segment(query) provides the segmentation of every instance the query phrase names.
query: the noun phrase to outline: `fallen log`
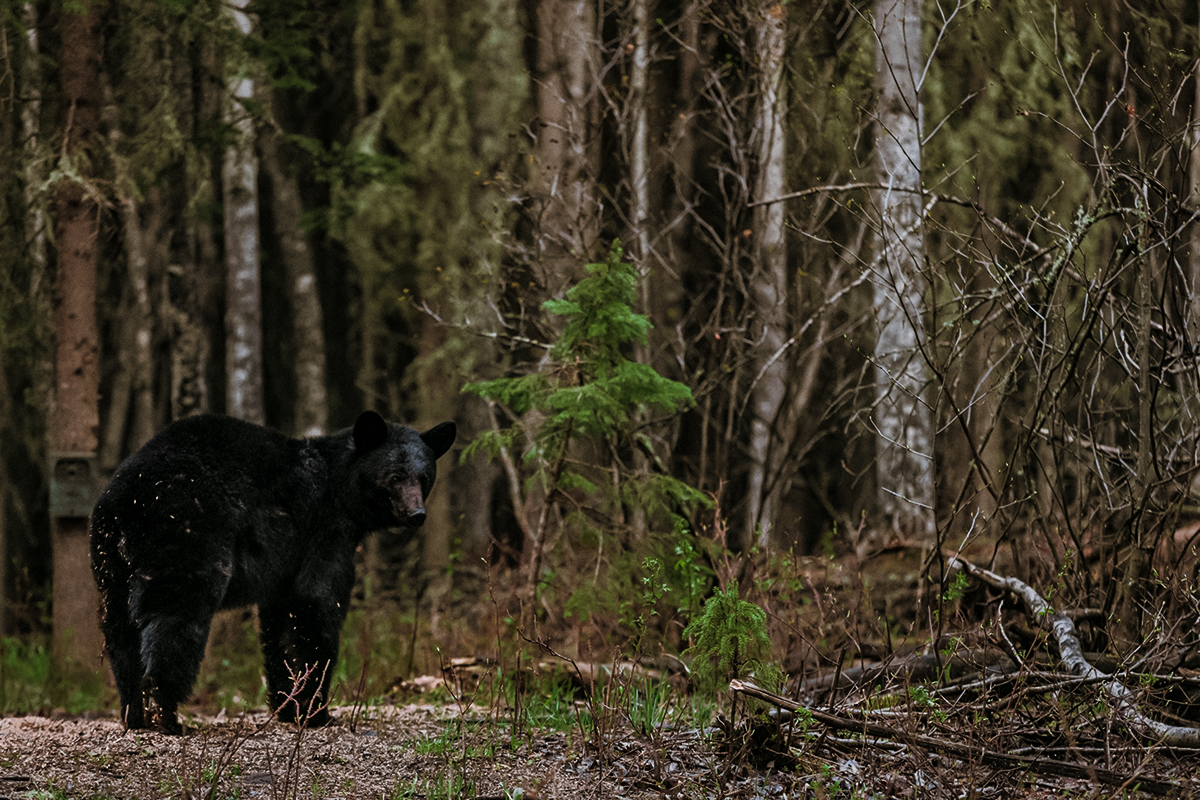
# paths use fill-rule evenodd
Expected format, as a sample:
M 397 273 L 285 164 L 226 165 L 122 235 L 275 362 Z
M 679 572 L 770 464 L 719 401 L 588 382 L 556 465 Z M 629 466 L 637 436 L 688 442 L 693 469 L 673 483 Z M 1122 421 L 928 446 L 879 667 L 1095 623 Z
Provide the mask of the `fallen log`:
M 1012 593 L 1023 601 L 1028 617 L 1054 638 L 1064 667 L 1070 673 L 1080 678 L 1097 681 L 1113 702 L 1115 712 L 1132 732 L 1159 745 L 1188 748 L 1200 748 L 1200 728 L 1165 724 L 1146 716 L 1137 707 L 1134 693 L 1114 677 L 1097 669 L 1085 657 L 1072 619 L 1064 612 L 1056 612 L 1036 590 L 1017 578 L 1005 577 L 954 556 L 947 565 L 951 568 L 957 566 L 973 576 L 996 588 Z

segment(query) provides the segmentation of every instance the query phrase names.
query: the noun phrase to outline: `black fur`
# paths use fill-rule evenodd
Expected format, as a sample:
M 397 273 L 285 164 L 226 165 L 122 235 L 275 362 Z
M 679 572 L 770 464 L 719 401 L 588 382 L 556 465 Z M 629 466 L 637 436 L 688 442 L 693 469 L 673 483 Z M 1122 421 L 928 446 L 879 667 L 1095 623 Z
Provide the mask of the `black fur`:
M 160 728 L 180 734 L 177 707 L 191 692 L 203 656 L 212 616 L 220 609 L 257 604 L 271 708 L 284 720 L 323 724 L 329 682 L 354 583 L 354 552 L 366 533 L 388 527 L 419 527 L 425 518 L 424 502 L 436 475 L 435 460 L 449 450 L 457 434 L 454 422 L 443 423 L 423 433 L 385 421 L 375 412 L 363 412 L 353 428 L 327 437 L 296 440 L 262 427 L 228 417 L 198 416 L 171 424 L 121 465 L 94 507 L 91 538 L 92 568 L 102 599 L 102 626 L 125 720 L 130 729 L 147 726 L 144 693 L 155 700 Z M 296 693 L 293 678 L 308 670 L 311 676 Z

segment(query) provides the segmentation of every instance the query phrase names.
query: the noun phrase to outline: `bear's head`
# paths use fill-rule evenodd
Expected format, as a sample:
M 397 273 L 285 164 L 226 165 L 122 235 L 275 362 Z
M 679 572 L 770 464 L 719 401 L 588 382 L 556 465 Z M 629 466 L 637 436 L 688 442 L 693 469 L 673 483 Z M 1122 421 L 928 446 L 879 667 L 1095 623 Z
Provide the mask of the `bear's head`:
M 436 476 L 436 460 L 449 450 L 456 438 L 455 422 L 444 422 L 422 433 L 403 425 L 389 424 L 376 412 L 366 410 L 357 418 L 353 430 L 354 457 L 363 507 L 356 510 L 365 520 L 369 529 L 396 527 L 416 528 L 422 525 L 426 516 L 424 503 Z

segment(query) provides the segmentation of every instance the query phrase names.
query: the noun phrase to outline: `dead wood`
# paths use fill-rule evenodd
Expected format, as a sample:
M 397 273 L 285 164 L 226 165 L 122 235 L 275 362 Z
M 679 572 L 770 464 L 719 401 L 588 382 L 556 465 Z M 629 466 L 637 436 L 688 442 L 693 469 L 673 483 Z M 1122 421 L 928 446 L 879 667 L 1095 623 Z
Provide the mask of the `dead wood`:
M 1137 789 L 1158 796 L 1166 796 L 1176 792 L 1183 787 L 1169 782 L 1133 774 L 1127 774 L 1094 766 L 1037 757 L 1021 756 L 990 750 L 981 746 L 910 733 L 901 729 L 860 719 L 852 719 L 808 708 L 799 703 L 767 691 L 749 681 L 736 679 L 730 682 L 731 691 L 748 695 L 781 708 L 802 712 L 831 729 L 898 741 L 908 745 L 952 756 L 966 762 L 980 762 L 994 767 L 1032 772 L 1037 774 L 1086 780 L 1103 785 Z
M 1165 724 L 1143 714 L 1137 707 L 1134 693 L 1110 675 L 1097 669 L 1085 657 L 1073 621 L 1066 613 L 1055 611 L 1037 591 L 1017 578 L 1004 577 L 954 556 L 949 563 L 950 568 L 957 566 L 994 587 L 1011 593 L 1023 600 L 1028 617 L 1054 638 L 1064 667 L 1071 675 L 1098 681 L 1113 702 L 1114 710 L 1131 731 L 1144 738 L 1164 746 L 1193 748 L 1200 747 L 1200 728 Z
M 936 652 L 916 654 L 894 658 L 880 662 L 860 665 L 826 673 L 806 680 L 801 684 L 801 692 L 822 695 L 834 691 L 836 687 L 862 689 L 882 684 L 900 675 L 913 682 L 935 679 L 948 667 L 950 676 L 960 677 L 969 674 L 975 674 L 986 668 L 1008 669 L 1008 658 L 1002 653 L 990 648 L 972 648 L 949 656 Z

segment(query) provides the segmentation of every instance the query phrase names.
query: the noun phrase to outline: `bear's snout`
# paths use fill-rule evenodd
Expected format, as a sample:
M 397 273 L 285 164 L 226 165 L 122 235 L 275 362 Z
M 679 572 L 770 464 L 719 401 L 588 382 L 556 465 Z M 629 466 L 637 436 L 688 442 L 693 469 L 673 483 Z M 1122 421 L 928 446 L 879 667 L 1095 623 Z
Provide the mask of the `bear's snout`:
M 405 483 L 393 494 L 392 501 L 393 510 L 398 523 L 404 526 L 414 528 L 420 527 L 425 521 L 427 515 L 424 505 L 424 497 L 419 484 L 415 481 L 410 481 Z

